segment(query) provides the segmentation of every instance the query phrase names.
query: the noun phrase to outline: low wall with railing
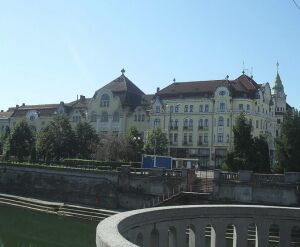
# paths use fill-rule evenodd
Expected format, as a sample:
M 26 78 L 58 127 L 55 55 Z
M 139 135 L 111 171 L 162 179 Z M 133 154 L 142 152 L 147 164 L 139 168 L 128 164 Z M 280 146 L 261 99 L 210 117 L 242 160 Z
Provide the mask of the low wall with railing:
M 19 196 L 35 198 L 43 200 L 63 202 L 114 209 L 118 208 L 125 209 L 133 209 L 154 206 L 167 199 L 174 196 L 186 187 L 186 171 L 180 171 L 157 169 L 139 169 L 126 166 L 117 171 L 103 171 L 87 168 L 60 167 L 53 166 L 26 164 L 0 163 L 0 193 L 4 193 Z
M 97 247 L 135 247 L 139 246 L 148 247 L 194 247 L 198 246 L 217 247 L 244 247 L 251 246 L 255 247 L 278 246 L 282 247 L 293 246 L 300 246 L 300 208 L 294 208 L 263 206 L 237 205 L 210 205 L 208 206 L 182 206 L 145 209 L 126 212 L 115 215 L 104 220 L 98 225 L 96 233 L 96 239 Z
M 257 174 L 250 171 L 240 171 L 236 173 L 228 172 L 222 172 L 219 170 L 214 170 L 213 196 L 214 200 L 219 200 L 244 203 L 263 204 L 276 205 L 295 206 L 300 205 L 300 173 L 293 172 L 289 172 L 282 174 Z

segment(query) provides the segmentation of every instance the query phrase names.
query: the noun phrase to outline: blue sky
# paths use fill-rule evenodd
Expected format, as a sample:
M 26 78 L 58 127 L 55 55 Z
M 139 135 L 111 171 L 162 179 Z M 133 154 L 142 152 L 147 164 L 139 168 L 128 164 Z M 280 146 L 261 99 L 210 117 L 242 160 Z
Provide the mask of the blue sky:
M 243 62 L 250 73 L 252 67 L 254 78 L 258 83 L 273 83 L 276 75 L 276 61 L 280 63 L 279 69 L 289 103 L 296 108 L 300 108 L 299 94 L 300 90 L 300 10 L 296 8 L 292 0 L 217 0 L 213 1 L 197 0 L 153 0 L 149 1 L 117 0 L 104 1 L 96 0 L 48 0 L 6 1 L 0 0 L 0 108 L 5 110 L 10 106 L 23 103 L 31 104 L 68 102 L 76 99 L 78 93 L 91 98 L 95 91 L 121 74 L 120 70 L 124 67 L 129 78 L 146 93 L 154 93 L 157 86 L 162 88 L 172 82 L 173 77 L 178 81 L 221 79 L 228 75 L 231 80 L 241 75 Z M 294 0 L 300 4 L 300 0 Z

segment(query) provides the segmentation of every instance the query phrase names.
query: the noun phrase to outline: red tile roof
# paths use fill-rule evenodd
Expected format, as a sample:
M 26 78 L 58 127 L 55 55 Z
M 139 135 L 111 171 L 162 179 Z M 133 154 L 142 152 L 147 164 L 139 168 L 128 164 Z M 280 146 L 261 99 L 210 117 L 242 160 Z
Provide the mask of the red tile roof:
M 255 93 L 259 86 L 253 79 L 245 75 L 241 75 L 241 76 L 234 80 L 217 80 L 203 81 L 181 82 L 175 82 L 161 90 L 156 94 L 163 97 L 176 97 L 180 95 L 185 96 L 203 96 L 207 97 L 213 95 L 216 89 L 221 86 L 227 87 L 231 92 L 233 96 L 241 96 L 245 94 L 251 95 L 255 94 Z

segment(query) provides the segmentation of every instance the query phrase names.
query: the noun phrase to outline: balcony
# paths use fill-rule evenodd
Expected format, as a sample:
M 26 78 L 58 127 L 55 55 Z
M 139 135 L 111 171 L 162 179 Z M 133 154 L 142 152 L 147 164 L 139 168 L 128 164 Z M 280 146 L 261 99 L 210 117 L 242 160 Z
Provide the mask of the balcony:
M 183 126 L 183 130 L 193 131 L 191 130 L 193 130 L 193 126 Z
M 300 242 L 298 236 L 299 232 L 298 228 L 300 217 L 298 208 L 294 208 L 270 206 L 242 205 L 191 205 L 187 206 L 173 206 L 141 209 L 137 210 L 124 212 L 117 214 L 105 219 L 98 224 L 96 232 L 96 243 L 97 247 L 119 247 L 156 246 L 154 247 L 175 246 L 207 246 L 207 242 L 216 244 L 208 246 L 226 247 L 226 241 L 231 240 L 231 246 L 244 247 L 249 245 L 262 247 L 269 246 L 299 246 Z
M 208 146 L 208 143 L 200 142 L 196 143 L 199 145 L 197 146 Z
M 194 144 L 191 142 L 187 142 L 185 141 L 181 144 L 184 146 L 192 146 Z
M 178 129 L 178 126 L 170 126 L 170 130 L 175 131 L 179 130 Z
M 207 131 L 208 129 L 208 127 L 206 126 L 198 126 L 198 130 L 201 131 Z

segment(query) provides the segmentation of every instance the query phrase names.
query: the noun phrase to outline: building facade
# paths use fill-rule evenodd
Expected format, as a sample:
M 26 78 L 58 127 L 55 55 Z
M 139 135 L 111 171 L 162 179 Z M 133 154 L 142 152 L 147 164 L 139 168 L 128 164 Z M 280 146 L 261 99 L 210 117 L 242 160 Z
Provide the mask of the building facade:
M 135 126 L 140 133 L 141 137 L 145 136 L 150 128 L 159 127 L 166 133 L 169 139 L 169 154 L 174 157 L 193 157 L 200 160 L 200 165 L 217 167 L 221 164 L 222 160 L 228 149 L 232 148 L 233 140 L 233 127 L 237 117 L 241 112 L 245 112 L 247 119 L 252 125 L 252 136 L 264 135 L 269 143 L 270 155 L 274 157 L 274 138 L 279 135 L 279 126 L 283 119 L 283 115 L 287 109 L 286 96 L 282 82 L 278 72 L 272 90 L 269 83 L 259 84 L 251 77 L 244 74 L 232 81 L 227 78 L 223 80 L 180 82 L 175 82 L 153 94 L 147 95 L 125 76 L 125 69 L 120 76 L 96 91 L 91 99 L 81 96 L 75 101 L 68 103 L 60 102 L 60 104 L 38 105 L 22 105 L 11 108 L 10 113 L 4 112 L 9 117 L 0 118 L 1 122 L 6 122 L 12 129 L 18 121 L 25 120 L 37 130 L 43 129 L 55 116 L 68 116 L 73 127 L 80 121 L 86 121 L 92 125 L 100 135 L 108 134 L 121 135 L 127 133 L 131 127 Z

